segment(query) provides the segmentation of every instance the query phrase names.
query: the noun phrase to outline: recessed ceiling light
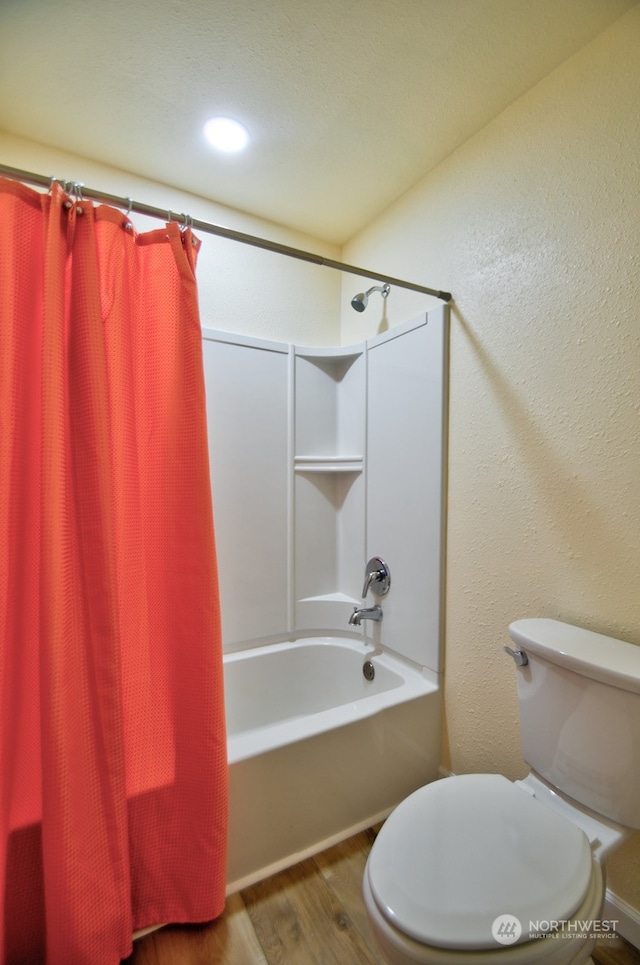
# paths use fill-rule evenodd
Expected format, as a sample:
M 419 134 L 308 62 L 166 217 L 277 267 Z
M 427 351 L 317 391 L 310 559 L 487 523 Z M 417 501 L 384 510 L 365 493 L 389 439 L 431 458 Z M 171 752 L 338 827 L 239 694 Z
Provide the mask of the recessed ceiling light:
M 229 152 L 241 151 L 249 143 L 249 134 L 246 128 L 240 122 L 228 117 L 213 117 L 204 126 L 205 136 L 211 145 L 218 150 Z

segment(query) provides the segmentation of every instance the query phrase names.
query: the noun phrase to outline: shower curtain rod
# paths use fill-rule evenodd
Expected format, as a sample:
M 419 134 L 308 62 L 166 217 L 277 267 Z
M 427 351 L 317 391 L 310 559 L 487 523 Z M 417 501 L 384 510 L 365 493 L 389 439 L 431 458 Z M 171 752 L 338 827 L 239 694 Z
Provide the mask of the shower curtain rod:
M 170 210 L 166 210 L 135 201 L 130 198 L 119 197 L 87 187 L 83 184 L 32 173 L 0 164 L 0 175 L 18 181 L 50 188 L 54 182 L 60 184 L 65 191 L 78 194 L 82 197 L 113 205 L 120 208 L 126 209 L 127 213 L 134 212 L 167 221 L 175 221 L 198 231 L 214 235 L 321 266 L 372 279 L 398 287 L 434 296 L 446 302 L 450 301 L 452 297 L 451 293 L 430 288 L 340 262 L 300 249 L 196 219 L 184 214 L 177 215 Z

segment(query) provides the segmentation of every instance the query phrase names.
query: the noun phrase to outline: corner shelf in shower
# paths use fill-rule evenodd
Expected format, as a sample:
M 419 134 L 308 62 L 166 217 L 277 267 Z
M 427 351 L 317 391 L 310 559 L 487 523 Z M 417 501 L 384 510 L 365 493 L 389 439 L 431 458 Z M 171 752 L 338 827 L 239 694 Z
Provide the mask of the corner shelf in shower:
M 366 414 L 366 352 L 364 344 L 345 348 L 295 348 L 293 388 L 292 448 L 293 502 L 293 593 L 295 626 L 300 629 L 319 627 L 341 629 L 347 626 L 348 617 L 357 601 L 351 597 L 361 586 L 364 554 Z
M 338 591 L 335 592 L 302 598 L 297 601 L 299 604 L 316 603 L 343 603 L 357 606 L 362 604 L 362 600 L 356 598 Z
M 294 458 L 294 472 L 299 473 L 362 473 L 364 464 L 364 456 L 358 455 L 321 456 L 301 455 Z

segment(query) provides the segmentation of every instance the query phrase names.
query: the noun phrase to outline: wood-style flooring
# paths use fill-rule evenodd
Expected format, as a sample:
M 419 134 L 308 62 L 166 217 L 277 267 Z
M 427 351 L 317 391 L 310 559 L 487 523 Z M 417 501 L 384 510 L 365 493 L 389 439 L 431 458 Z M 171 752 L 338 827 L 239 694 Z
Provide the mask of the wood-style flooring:
M 202 925 L 170 926 L 139 939 L 125 965 L 383 965 L 370 933 L 361 895 L 362 877 L 367 856 L 376 833 L 372 828 L 230 897 L 224 915 L 216 921 Z M 599 965 L 640 965 L 640 952 L 617 937 L 600 941 L 594 960 Z

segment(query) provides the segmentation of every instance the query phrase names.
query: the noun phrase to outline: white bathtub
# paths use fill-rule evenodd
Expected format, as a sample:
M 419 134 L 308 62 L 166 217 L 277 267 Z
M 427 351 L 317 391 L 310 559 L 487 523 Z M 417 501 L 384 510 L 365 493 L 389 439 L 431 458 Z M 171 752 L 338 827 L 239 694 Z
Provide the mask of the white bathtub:
M 363 638 L 322 636 L 259 646 L 225 655 L 225 696 L 227 711 L 230 792 L 228 892 L 236 891 L 383 819 L 397 803 L 421 785 L 437 777 L 440 746 L 440 693 L 435 675 L 412 666 L 401 659 L 363 643 Z M 373 680 L 364 679 L 363 663 L 371 660 L 376 672 Z

